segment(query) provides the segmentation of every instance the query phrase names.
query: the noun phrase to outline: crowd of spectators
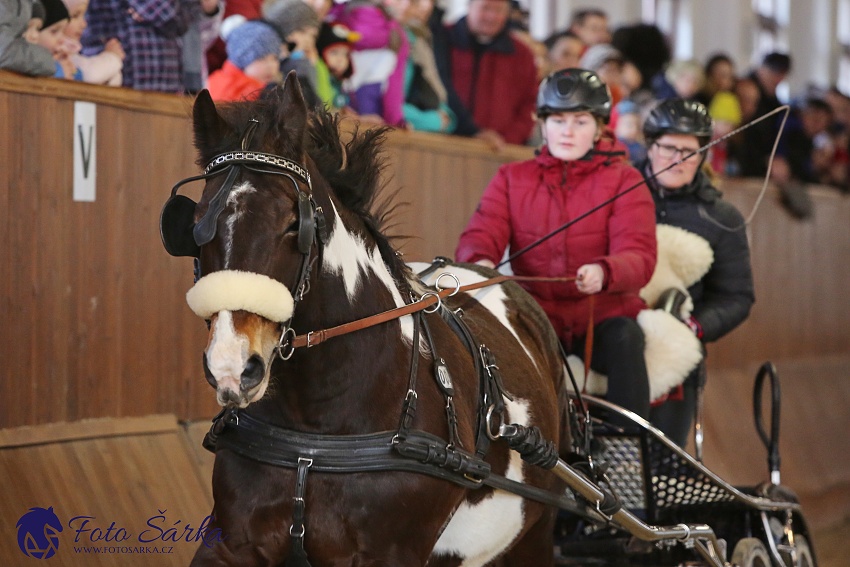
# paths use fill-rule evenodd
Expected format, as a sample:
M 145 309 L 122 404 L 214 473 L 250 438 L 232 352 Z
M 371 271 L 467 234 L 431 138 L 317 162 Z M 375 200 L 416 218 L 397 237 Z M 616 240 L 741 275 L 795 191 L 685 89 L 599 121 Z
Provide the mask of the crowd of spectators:
M 710 163 L 716 171 L 729 176 L 765 176 L 782 117 L 780 113 L 730 137 L 730 132 L 782 106 L 776 90 L 792 71 L 792 58 L 786 53 L 767 53 L 753 70 L 738 70 L 729 54 L 715 53 L 705 61 L 673 59 L 666 37 L 657 26 L 643 23 L 611 29 L 607 13 L 598 9 L 577 10 L 568 28 L 556 31 L 544 41 L 536 41 L 527 30 L 527 17 L 512 0 L 469 0 L 467 14 L 449 25 L 433 0 L 173 0 L 0 0 L 0 68 L 34 76 L 49 76 L 151 91 L 190 94 L 209 87 L 215 100 L 253 98 L 294 70 L 309 104 L 322 104 L 365 122 L 480 138 L 496 151 L 506 144 L 536 144 L 540 140 L 533 117 L 536 91 L 542 77 L 563 68 L 593 69 L 609 87 L 614 105 L 610 127 L 625 144 L 634 162 L 647 154 L 639 124 L 658 102 L 675 97 L 703 102 L 714 118 L 715 134 Z M 811 89 L 795 98 L 771 168 L 771 178 L 782 186 L 818 182 L 849 192 L 850 97 L 836 89 Z

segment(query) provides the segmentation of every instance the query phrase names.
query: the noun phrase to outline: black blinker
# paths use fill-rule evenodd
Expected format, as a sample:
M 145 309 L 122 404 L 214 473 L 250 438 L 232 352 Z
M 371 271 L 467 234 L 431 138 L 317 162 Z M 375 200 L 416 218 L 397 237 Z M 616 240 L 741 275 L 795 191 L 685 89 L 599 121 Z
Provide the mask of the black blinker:
M 178 257 L 199 257 L 200 249 L 193 236 L 194 218 L 196 203 L 188 197 L 183 195 L 173 195 L 165 204 L 161 212 L 160 223 L 160 233 L 163 244 L 166 250 L 170 255 Z

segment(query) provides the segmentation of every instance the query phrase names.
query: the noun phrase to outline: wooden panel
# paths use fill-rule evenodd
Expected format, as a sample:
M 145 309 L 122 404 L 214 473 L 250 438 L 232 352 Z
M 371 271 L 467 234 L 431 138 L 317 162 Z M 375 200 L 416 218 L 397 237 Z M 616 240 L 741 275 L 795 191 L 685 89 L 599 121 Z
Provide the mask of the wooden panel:
M 71 141 L 73 100 L 0 91 L 4 136 L 9 136 L 4 155 L 1 225 L 4 231 L 2 294 L 2 355 L 7 386 L 1 425 L 8 426 L 78 420 L 91 417 L 145 415 L 164 411 L 199 417 L 215 414 L 215 403 L 201 373 L 199 359 L 206 328 L 187 308 L 182 294 L 192 285 L 192 261 L 173 259 L 163 252 L 158 233 L 159 211 L 174 181 L 197 172 L 185 102 L 180 102 L 185 114 L 179 117 L 157 110 L 145 112 L 98 104 L 97 201 L 90 203 L 72 201 L 73 170 Z
M 850 352 L 850 285 L 850 225 L 846 222 L 850 211 L 850 201 L 833 190 L 821 188 L 810 188 L 815 210 L 812 222 L 792 219 L 779 202 L 777 192 L 769 189 L 748 230 L 751 246 L 755 283 L 756 303 L 748 321 L 710 350 L 710 362 L 717 367 L 740 367 L 743 361 L 760 362 L 767 358 L 783 358 Z M 751 211 L 760 188 L 754 181 L 726 183 L 725 196 L 746 215 Z
M 67 567 L 110 566 L 188 565 L 199 543 L 186 541 L 184 525 L 197 529 L 213 508 L 209 488 L 210 470 L 200 471 L 188 448 L 186 434 L 171 415 L 169 427 L 163 427 L 163 417 L 157 416 L 147 426 L 142 419 L 129 423 L 100 421 L 106 436 L 72 441 L 57 441 L 0 450 L 0 476 L 14 480 L 15 490 L 7 490 L 0 502 L 0 533 L 5 534 L 6 544 L 0 547 L 0 565 L 21 565 L 28 561 L 15 543 L 16 522 L 32 507 L 52 508 L 63 525 L 57 552 L 50 562 Z M 99 528 L 103 534 L 114 521 L 113 536 L 123 527 L 128 538 L 124 541 L 91 541 L 92 532 L 75 533 L 83 520 L 71 521 L 78 516 L 90 516 L 88 528 Z M 138 552 L 155 546 L 163 553 L 155 555 Z M 49 429 L 32 435 L 36 438 L 48 439 L 51 433 Z M 88 435 L 97 435 L 97 430 L 86 427 Z M 165 531 L 176 526 L 176 534 L 172 535 Z M 100 548 L 101 553 L 94 553 L 93 547 Z

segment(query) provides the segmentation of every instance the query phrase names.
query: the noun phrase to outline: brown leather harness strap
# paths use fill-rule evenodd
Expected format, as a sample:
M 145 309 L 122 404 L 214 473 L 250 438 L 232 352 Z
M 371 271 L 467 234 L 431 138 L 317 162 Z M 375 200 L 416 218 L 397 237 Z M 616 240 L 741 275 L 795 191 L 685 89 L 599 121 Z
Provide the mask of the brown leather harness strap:
M 574 281 L 576 277 L 538 277 L 501 275 L 478 282 L 455 288 L 447 288 L 426 294 L 417 302 L 389 310 L 361 319 L 326 329 L 311 331 L 306 334 L 295 336 L 290 343 L 291 348 L 310 347 L 318 345 L 328 339 L 367 328 L 420 311 L 424 310 L 445 298 L 460 292 L 470 291 L 502 283 L 506 281 L 564 282 Z
M 592 293 L 588 299 L 589 314 L 587 331 L 585 336 L 584 355 L 584 362 L 585 378 L 582 389 L 582 393 L 584 393 L 586 389 L 590 370 L 593 348 L 594 334 L 594 315 L 595 297 Z

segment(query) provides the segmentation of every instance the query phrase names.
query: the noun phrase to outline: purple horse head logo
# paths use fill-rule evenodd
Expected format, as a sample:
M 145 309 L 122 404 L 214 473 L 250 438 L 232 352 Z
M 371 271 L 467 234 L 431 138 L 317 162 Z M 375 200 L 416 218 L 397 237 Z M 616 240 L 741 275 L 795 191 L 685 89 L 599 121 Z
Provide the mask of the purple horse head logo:
M 33 507 L 21 517 L 16 525 L 18 544 L 22 552 L 29 557 L 40 559 L 46 559 L 52 557 L 57 551 L 59 544 L 58 534 L 62 531 L 62 524 L 54 512 L 52 507 L 46 509 L 38 507 Z

